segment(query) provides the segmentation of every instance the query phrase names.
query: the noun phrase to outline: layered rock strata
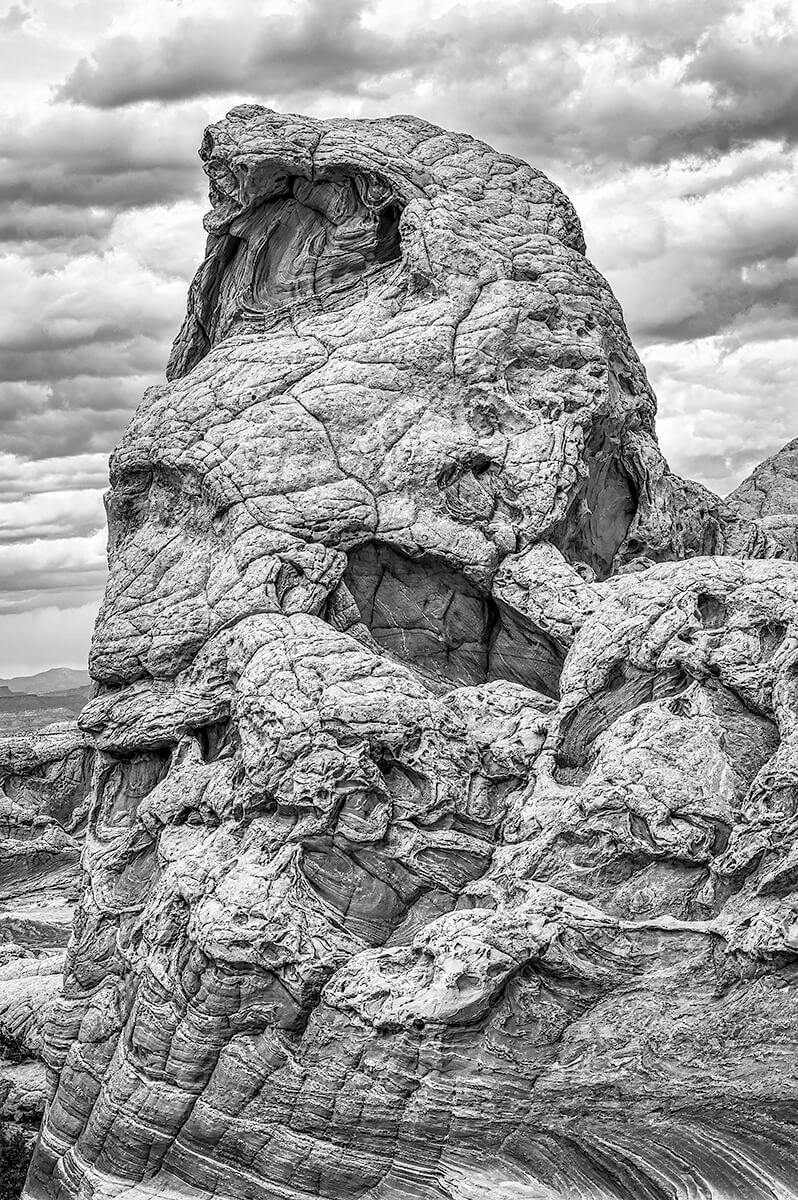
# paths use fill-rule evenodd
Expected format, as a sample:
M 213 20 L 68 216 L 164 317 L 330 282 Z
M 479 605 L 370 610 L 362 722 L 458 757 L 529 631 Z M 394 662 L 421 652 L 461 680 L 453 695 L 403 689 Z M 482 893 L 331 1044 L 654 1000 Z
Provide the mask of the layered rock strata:
M 52 1092 L 25 1195 L 31 1200 L 138 1198 L 222 1200 L 562 1198 L 783 1200 L 798 1195 L 795 1076 L 798 705 L 798 571 L 789 524 L 741 491 L 727 503 L 670 473 L 655 442 L 654 398 L 609 287 L 588 261 L 577 216 L 558 188 L 526 164 L 412 118 L 322 122 L 243 106 L 207 131 L 201 153 L 212 185 L 207 247 L 164 384 L 148 393 L 112 459 L 108 505 L 110 578 L 90 656 L 96 692 L 80 719 L 96 755 L 78 911 L 63 986 L 45 1031 Z
M 81 885 L 80 856 L 88 809 L 93 753 L 86 737 L 73 725 L 62 723 L 30 735 L 0 738 L 0 1120 L 29 1127 L 38 1122 L 46 1099 L 45 1069 L 41 1061 L 44 1028 L 50 1003 L 60 989 L 64 954 Z

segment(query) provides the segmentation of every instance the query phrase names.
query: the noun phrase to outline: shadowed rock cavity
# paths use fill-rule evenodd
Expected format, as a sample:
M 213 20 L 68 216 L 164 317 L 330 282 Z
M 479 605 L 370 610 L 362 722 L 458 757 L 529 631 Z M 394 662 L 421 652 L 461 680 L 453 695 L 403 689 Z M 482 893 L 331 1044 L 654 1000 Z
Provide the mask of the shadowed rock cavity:
M 411 665 L 433 684 L 445 689 L 460 685 L 475 685 L 494 680 L 507 680 L 555 697 L 564 656 L 554 642 L 522 615 L 478 588 L 433 554 L 411 558 L 382 543 L 369 543 L 350 553 L 343 580 L 355 601 L 362 620 L 377 645 L 396 658 Z
M 578 489 L 563 521 L 550 535 L 551 542 L 560 549 L 569 562 L 587 564 L 601 581 L 612 572 L 618 552 L 626 540 L 638 507 L 637 489 L 620 456 L 620 434 L 610 421 L 595 427 L 586 444 L 585 455 L 589 468 L 582 486 Z
M 248 252 L 252 260 L 251 292 L 253 308 L 275 307 L 308 296 L 327 301 L 357 284 L 366 270 L 399 259 L 399 207 L 386 187 L 363 176 L 335 175 L 312 181 L 297 179 L 290 182 L 291 198 L 269 200 L 246 220 Z
M 366 293 L 368 274 L 400 259 L 399 223 L 403 206 L 386 181 L 371 173 L 331 170 L 311 178 L 277 175 L 259 180 L 259 189 L 270 196 L 232 222 L 224 236 L 214 245 L 204 268 L 197 315 L 200 337 L 189 364 L 193 366 L 228 329 L 235 316 L 266 314 L 297 302 L 311 301 L 323 308 L 354 301 Z

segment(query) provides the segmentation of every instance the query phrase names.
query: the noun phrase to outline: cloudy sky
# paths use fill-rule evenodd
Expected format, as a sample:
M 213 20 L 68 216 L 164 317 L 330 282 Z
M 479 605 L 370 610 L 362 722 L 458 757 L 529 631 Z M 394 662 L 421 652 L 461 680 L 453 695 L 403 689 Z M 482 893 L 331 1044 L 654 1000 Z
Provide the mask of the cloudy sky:
M 146 385 L 160 378 L 203 244 L 204 180 L 196 154 L 203 127 L 243 100 L 320 115 L 381 115 L 405 111 L 474 134 L 545 169 L 572 197 L 585 225 L 589 254 L 612 283 L 660 400 L 660 439 L 673 467 L 724 494 L 760 460 L 797 434 L 798 290 L 798 0 L 299 0 L 20 0 L 5 8 L 0 0 L 0 285 L 4 302 L 0 318 L 0 676 L 58 665 L 83 665 L 104 576 L 103 492 L 107 455 Z

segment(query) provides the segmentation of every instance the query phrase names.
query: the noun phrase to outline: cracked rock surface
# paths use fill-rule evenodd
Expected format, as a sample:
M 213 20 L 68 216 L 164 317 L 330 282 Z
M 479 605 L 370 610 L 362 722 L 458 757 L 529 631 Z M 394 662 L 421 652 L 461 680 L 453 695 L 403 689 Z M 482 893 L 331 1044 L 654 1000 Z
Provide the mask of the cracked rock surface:
M 201 152 L 210 183 L 207 246 L 163 385 L 148 392 L 112 458 L 108 509 L 110 578 L 90 653 L 95 691 L 79 722 L 93 758 L 80 900 L 59 995 L 50 981 L 42 1045 L 51 1087 L 25 1195 L 30 1200 L 482 1200 L 786 1200 L 797 1195 L 795 1039 L 798 1026 L 798 594 L 791 457 L 770 460 L 726 502 L 670 472 L 655 441 L 655 400 L 609 287 L 587 260 L 579 222 L 567 198 L 539 172 L 476 141 L 411 118 L 324 122 L 244 105 L 207 130 Z

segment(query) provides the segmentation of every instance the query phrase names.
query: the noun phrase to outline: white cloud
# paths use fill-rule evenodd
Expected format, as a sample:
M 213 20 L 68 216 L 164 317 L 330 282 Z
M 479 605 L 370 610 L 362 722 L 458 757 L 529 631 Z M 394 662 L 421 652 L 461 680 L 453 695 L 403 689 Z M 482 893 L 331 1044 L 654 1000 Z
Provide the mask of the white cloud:
M 102 491 L 65 489 L 51 492 L 38 492 L 21 499 L 0 503 L 0 543 L 23 542 L 33 539 L 48 539 L 60 540 L 65 536 L 86 536 L 104 528 L 105 521 Z
M 129 244 L 77 257 L 51 271 L 32 270 L 29 261 L 20 254 L 7 254 L 0 262 L 0 291 L 15 298 L 15 303 L 0 309 L 0 344 L 4 351 L 65 348 L 111 341 L 143 348 L 149 340 L 161 345 L 169 322 L 173 323 L 185 305 L 185 285 L 181 279 L 148 270 Z M 153 365 L 151 359 L 145 359 L 145 366 Z M 135 370 L 135 360 L 128 365 Z
M 39 493 L 57 493 L 74 489 L 102 489 L 107 480 L 107 455 L 103 453 L 79 454 L 67 457 L 33 460 L 24 459 L 15 455 L 0 452 L 0 504 Z
M 40 608 L 43 604 L 60 608 L 77 607 L 98 598 L 104 583 L 106 571 L 105 545 L 107 538 L 103 529 L 86 536 L 70 536 L 19 541 L 0 545 L 0 615 Z
M 662 447 L 676 470 L 694 478 L 702 478 L 716 493 L 727 494 L 761 461 L 777 450 L 798 433 L 794 400 L 794 382 L 798 365 L 798 350 L 794 341 L 786 338 L 774 341 L 743 342 L 731 349 L 720 339 L 706 339 L 687 344 L 650 346 L 646 356 L 648 370 L 660 398 L 658 430 Z

